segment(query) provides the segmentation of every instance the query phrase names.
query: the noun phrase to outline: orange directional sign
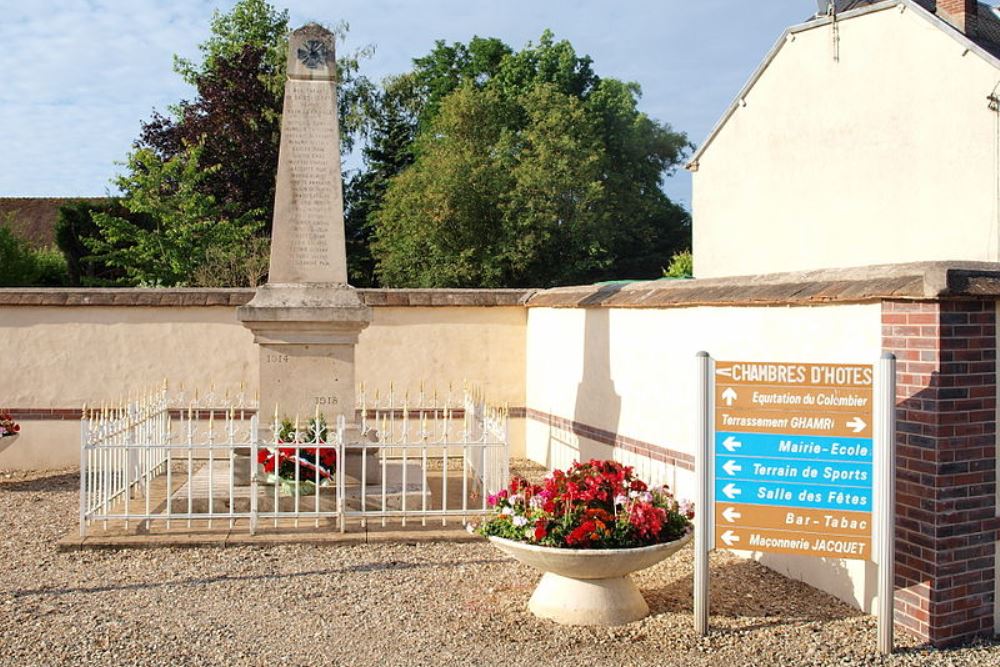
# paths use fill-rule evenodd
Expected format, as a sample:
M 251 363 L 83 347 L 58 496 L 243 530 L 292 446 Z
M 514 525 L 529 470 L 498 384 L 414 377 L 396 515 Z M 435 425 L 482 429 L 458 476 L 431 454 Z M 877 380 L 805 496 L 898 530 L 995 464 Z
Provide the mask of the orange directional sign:
M 871 410 L 858 410 L 850 412 L 828 412 L 816 409 L 778 410 L 759 411 L 753 409 L 733 410 L 723 407 L 716 410 L 715 427 L 717 431 L 734 431 L 750 433 L 782 433 L 792 435 L 810 435 L 856 437 L 871 438 Z
M 807 535 L 791 531 L 769 531 L 756 528 L 720 528 L 717 537 L 717 548 L 743 549 L 755 551 L 853 559 L 870 560 L 871 539 L 823 535 Z
M 715 369 L 715 547 L 857 559 L 871 558 L 873 370 L 871 365 L 718 362 Z

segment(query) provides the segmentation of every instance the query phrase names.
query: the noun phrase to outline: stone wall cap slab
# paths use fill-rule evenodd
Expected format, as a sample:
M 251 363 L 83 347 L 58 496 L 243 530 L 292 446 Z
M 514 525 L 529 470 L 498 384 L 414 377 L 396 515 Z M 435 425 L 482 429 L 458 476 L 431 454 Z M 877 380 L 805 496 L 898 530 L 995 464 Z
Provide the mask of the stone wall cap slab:
M 356 289 L 357 294 L 364 306 L 389 307 L 496 307 L 500 306 L 557 307 L 614 307 L 653 308 L 715 306 L 809 305 L 887 300 L 1000 299 L 1000 262 L 936 261 L 706 279 L 625 282 L 541 289 Z M 253 298 L 256 290 L 245 288 L 79 288 L 1 288 L 0 306 L 88 306 L 179 307 L 246 306 Z
M 1000 298 L 1000 263 L 952 261 L 938 261 L 843 268 L 706 279 L 638 281 L 555 288 L 536 292 L 527 301 L 527 307 L 618 307 L 651 308 L 712 306 L 756 306 L 875 302 L 888 299 L 937 299 Z
M 0 306 L 57 306 L 186 307 L 245 306 L 255 297 L 255 290 L 250 288 L 0 288 Z M 522 306 L 535 291 L 527 289 L 394 289 L 390 288 L 368 289 L 360 288 L 355 291 L 365 306 L 417 306 L 438 307 L 445 306 L 478 307 Z

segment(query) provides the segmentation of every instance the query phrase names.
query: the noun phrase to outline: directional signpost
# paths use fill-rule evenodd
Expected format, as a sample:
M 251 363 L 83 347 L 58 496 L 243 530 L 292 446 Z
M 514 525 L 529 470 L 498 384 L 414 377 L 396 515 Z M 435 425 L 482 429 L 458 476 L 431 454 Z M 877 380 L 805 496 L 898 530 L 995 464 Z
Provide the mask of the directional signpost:
M 877 443 L 891 450 L 894 395 L 886 390 L 894 376 L 894 359 L 886 358 L 877 370 L 873 365 L 715 361 L 701 354 L 703 395 L 701 410 L 702 449 L 698 461 L 701 508 L 696 533 L 702 535 L 696 546 L 702 567 L 696 569 L 696 624 L 700 632 L 707 632 L 707 551 L 716 548 L 878 561 L 891 599 L 891 547 L 873 555 L 873 535 L 892 535 L 891 527 L 875 532 L 874 508 L 891 508 L 892 465 L 882 466 L 878 498 L 875 492 Z M 891 602 L 887 620 L 879 626 L 888 625 L 888 651 L 891 647 Z M 875 396 L 876 375 L 881 378 L 882 395 Z M 879 512 L 890 527 L 893 512 Z M 881 461 L 892 461 L 892 457 L 883 453 Z M 880 580 L 880 603 L 885 599 Z M 876 420 L 883 429 L 875 433 Z
M 865 365 L 780 364 L 739 362 L 717 362 L 715 366 L 715 485 L 716 547 L 858 559 L 870 559 L 873 464 L 872 409 L 873 366 Z

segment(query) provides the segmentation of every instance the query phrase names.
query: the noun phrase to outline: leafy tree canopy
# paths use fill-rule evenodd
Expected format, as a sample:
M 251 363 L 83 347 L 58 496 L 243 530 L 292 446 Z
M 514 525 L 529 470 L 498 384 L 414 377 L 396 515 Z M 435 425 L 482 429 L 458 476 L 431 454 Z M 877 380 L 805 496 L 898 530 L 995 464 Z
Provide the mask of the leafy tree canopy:
M 200 64 L 176 55 L 174 59 L 174 68 L 191 86 L 197 86 L 199 79 L 219 69 L 221 61 L 236 59 L 247 47 L 267 53 L 260 74 L 275 76 L 276 91 L 280 92 L 283 83 L 284 55 L 283 45 L 288 31 L 289 14 L 287 10 L 278 11 L 265 0 L 239 0 L 230 12 L 225 13 L 215 10 L 210 24 L 211 36 L 198 47 L 203 56 Z
M 64 259 L 58 251 L 48 248 L 35 249 L 31 247 L 27 240 L 13 231 L 13 215 L 0 219 L 0 287 L 55 287 L 67 285 L 68 280 L 67 267 Z
M 125 272 L 94 258 L 88 240 L 101 237 L 101 229 L 93 219 L 94 213 L 103 213 L 126 219 L 133 224 L 145 229 L 152 229 L 155 223 L 146 216 L 136 216 L 123 206 L 117 198 L 106 201 L 96 202 L 82 201 L 66 204 L 59 208 L 55 231 L 56 243 L 66 260 L 69 283 L 74 286 L 105 287 L 120 284 L 126 277 Z
M 538 43 L 515 52 L 497 39 L 474 38 L 467 45 L 438 43 L 427 57 L 415 59 L 412 72 L 388 81 L 376 99 L 366 157 L 368 183 L 354 182 L 365 198 L 365 222 L 378 280 L 390 286 L 546 286 L 626 277 L 651 278 L 661 274 L 664 259 L 689 244 L 689 216 L 661 192 L 662 179 L 674 169 L 690 146 L 684 135 L 638 111 L 639 85 L 597 76 L 588 57 L 579 57 L 571 45 L 545 31 Z
M 259 210 L 243 214 L 217 202 L 213 196 L 203 191 L 203 186 L 217 168 L 204 169 L 200 162 L 202 147 L 198 145 L 164 162 L 147 149 L 139 149 L 130 156 L 127 173 L 116 180 L 124 195 L 121 202 L 134 217 L 130 219 L 96 211 L 92 216 L 100 231 L 98 236 L 84 239 L 96 259 L 124 271 L 130 283 L 148 286 L 169 286 L 188 283 L 216 248 L 236 248 L 249 242 L 260 229 Z M 136 219 L 153 221 L 153 227 L 135 223 Z

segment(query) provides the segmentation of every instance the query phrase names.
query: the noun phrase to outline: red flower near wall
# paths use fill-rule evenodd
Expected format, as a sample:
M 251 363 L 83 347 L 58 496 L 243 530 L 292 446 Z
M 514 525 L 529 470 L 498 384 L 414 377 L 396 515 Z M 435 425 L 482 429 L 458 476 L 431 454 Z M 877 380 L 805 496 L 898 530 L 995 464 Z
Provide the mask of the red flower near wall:
M 20 425 L 15 422 L 9 413 L 0 413 L 0 437 L 16 436 L 20 431 Z

